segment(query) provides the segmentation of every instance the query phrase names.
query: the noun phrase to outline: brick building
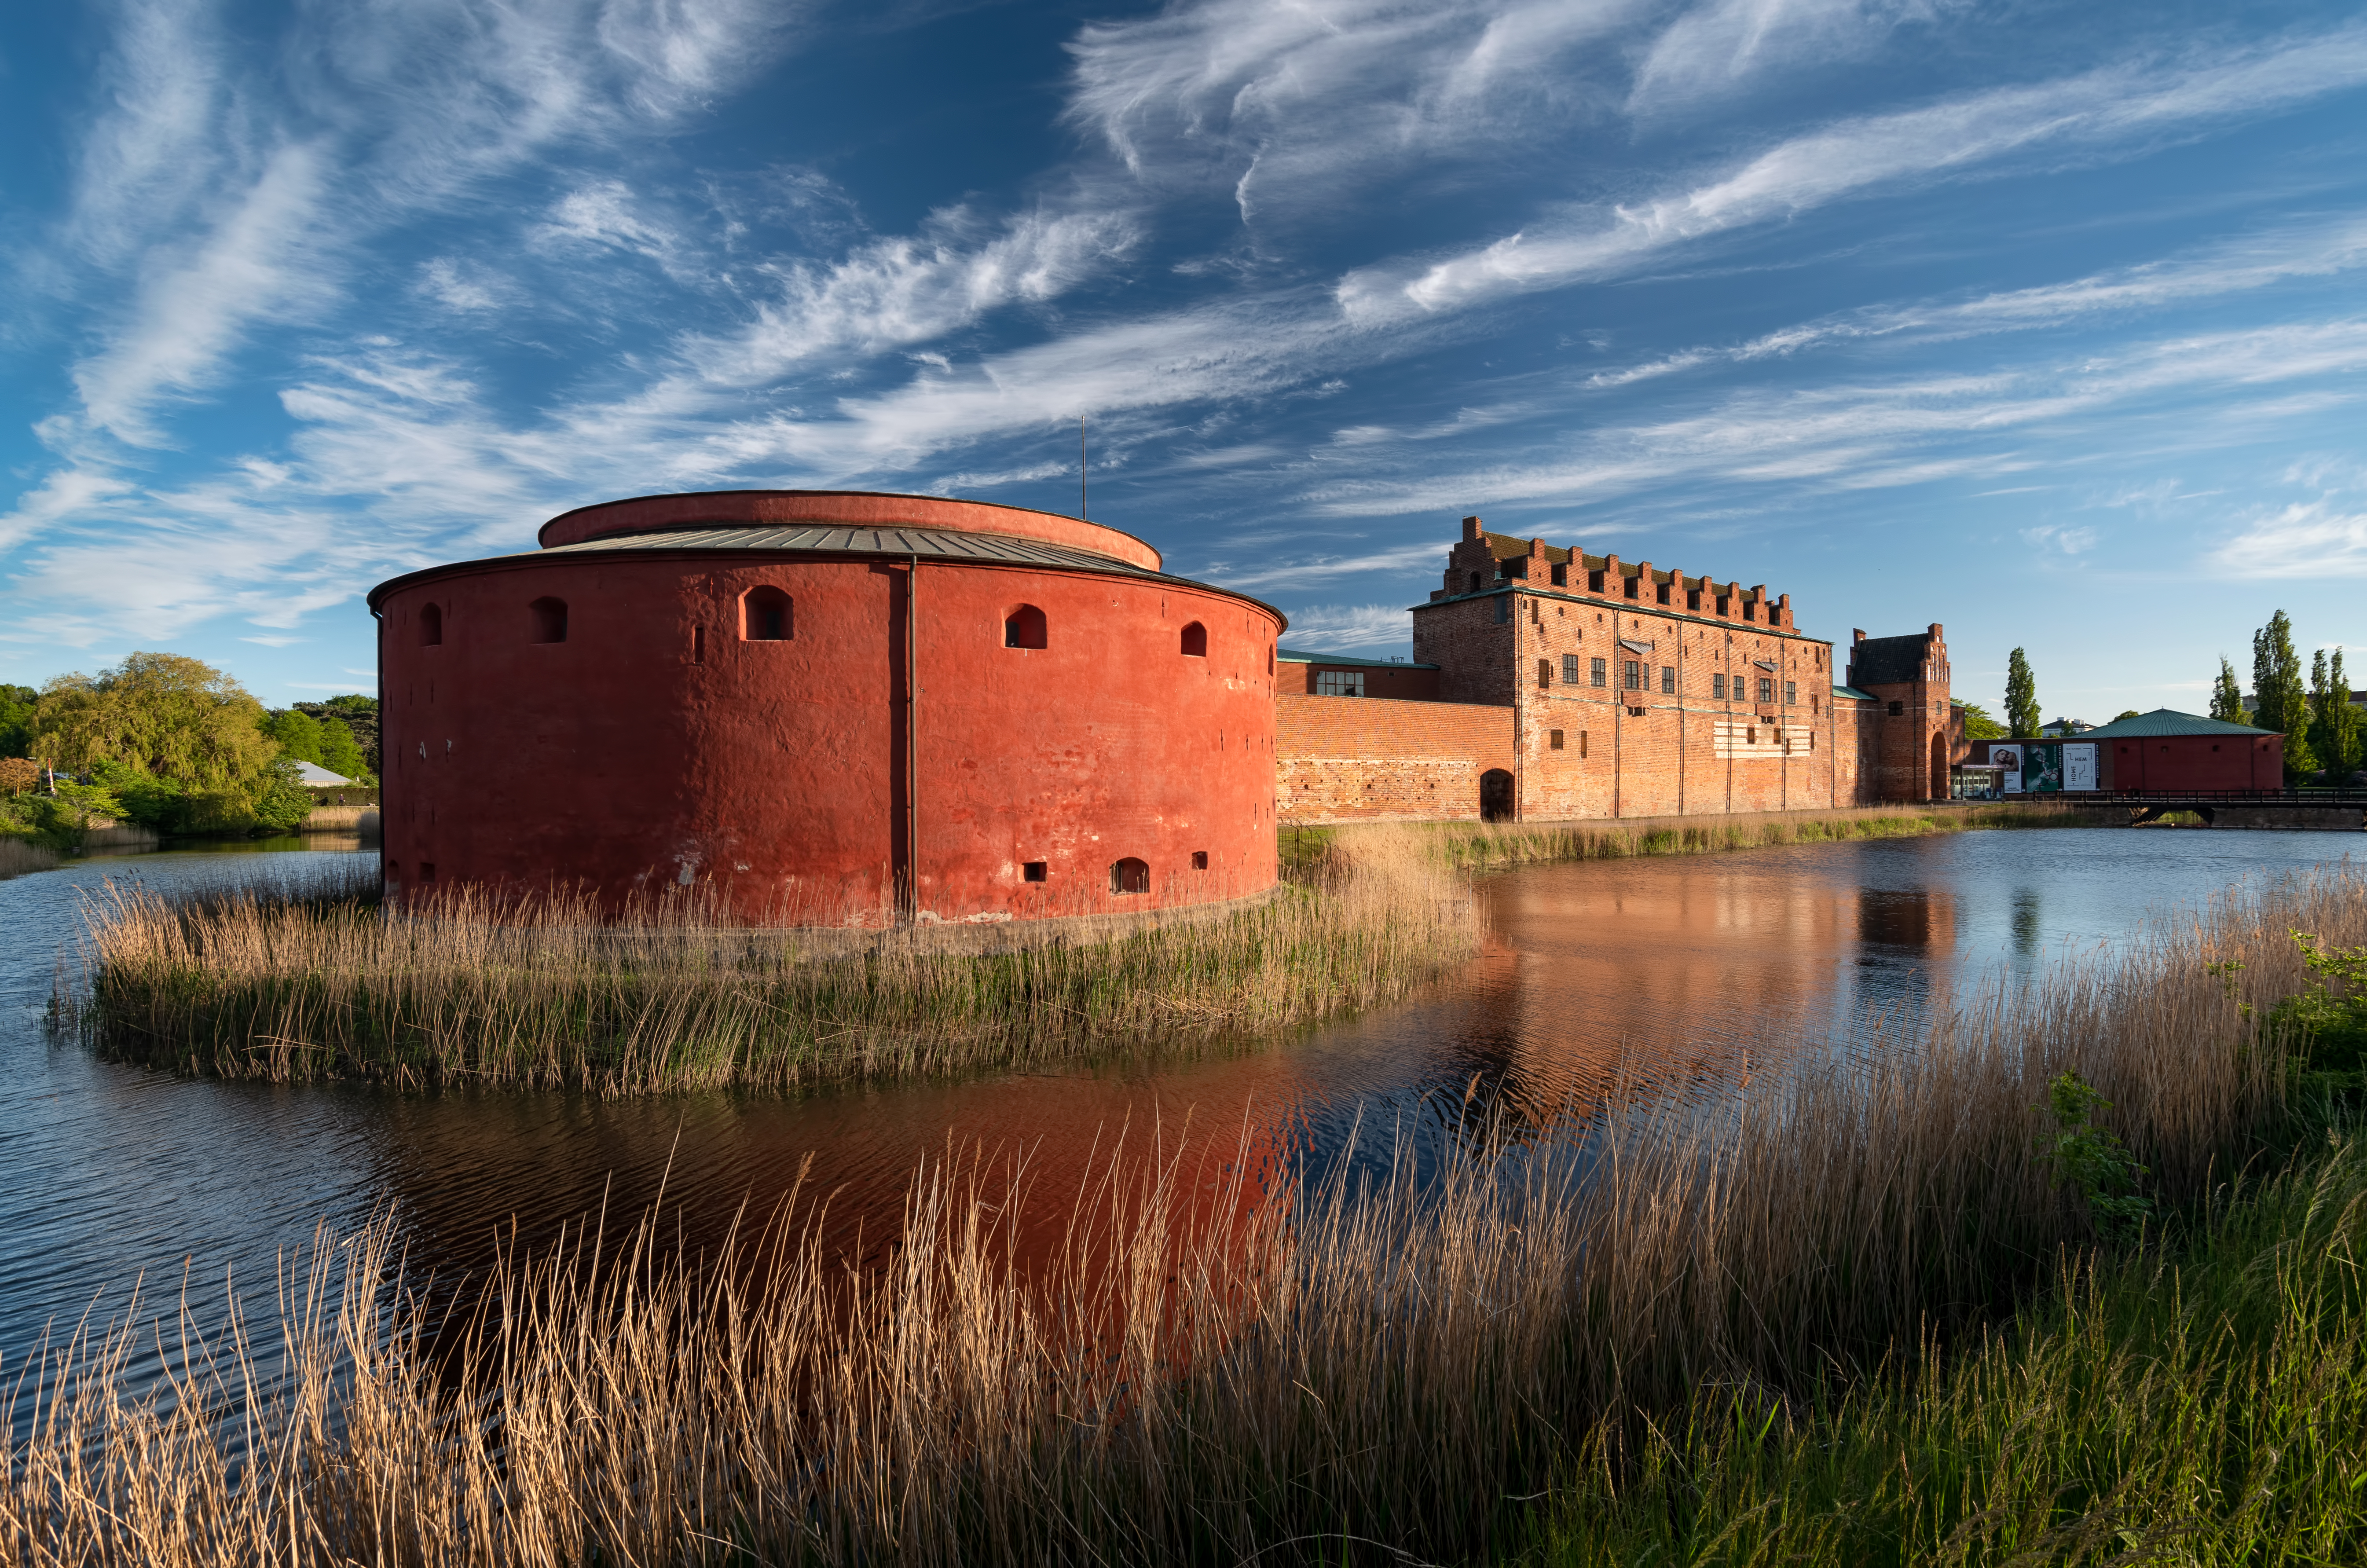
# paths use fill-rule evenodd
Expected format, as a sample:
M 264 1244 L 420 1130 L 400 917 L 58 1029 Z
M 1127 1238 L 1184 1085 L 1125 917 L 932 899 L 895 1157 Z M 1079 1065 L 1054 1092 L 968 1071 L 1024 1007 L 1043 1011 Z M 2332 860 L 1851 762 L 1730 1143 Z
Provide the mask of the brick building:
M 1278 814 L 1285 821 L 1459 817 L 1556 819 L 1726 814 L 1947 797 L 1951 764 L 1962 756 L 1961 720 L 1949 699 L 1946 649 L 1938 625 L 1908 637 L 1855 640 L 1850 651 L 1861 680 L 1838 679 L 1833 643 L 1800 632 L 1789 595 L 1489 531 L 1471 517 L 1450 552 L 1442 587 L 1412 609 L 1414 662 L 1391 665 L 1285 652 L 1277 687 Z

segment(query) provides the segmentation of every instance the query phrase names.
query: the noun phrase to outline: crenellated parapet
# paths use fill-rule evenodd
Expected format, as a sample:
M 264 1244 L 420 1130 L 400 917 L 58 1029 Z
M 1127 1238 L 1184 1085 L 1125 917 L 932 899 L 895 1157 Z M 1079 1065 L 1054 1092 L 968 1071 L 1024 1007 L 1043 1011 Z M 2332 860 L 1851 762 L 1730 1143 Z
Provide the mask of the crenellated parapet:
M 1664 608 L 1796 637 L 1798 631 L 1789 595 L 1771 596 L 1765 584 L 1751 585 L 1656 567 L 1649 560 L 1625 563 L 1615 553 L 1590 554 L 1578 545 L 1555 545 L 1538 538 L 1523 539 L 1489 532 L 1478 517 L 1466 517 L 1461 539 L 1452 547 L 1442 587 L 1429 596 L 1433 604 L 1514 584 L 1637 606 Z

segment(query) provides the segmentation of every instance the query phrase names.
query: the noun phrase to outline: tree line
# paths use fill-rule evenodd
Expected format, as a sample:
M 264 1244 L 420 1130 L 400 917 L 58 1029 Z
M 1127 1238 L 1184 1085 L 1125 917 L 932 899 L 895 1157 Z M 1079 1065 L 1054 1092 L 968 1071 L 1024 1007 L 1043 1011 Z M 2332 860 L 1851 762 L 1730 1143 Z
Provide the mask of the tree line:
M 2253 685 L 2248 710 L 2231 663 L 2223 655 L 2211 705 L 2211 717 L 2281 733 L 2284 737 L 2284 767 L 2289 784 L 2323 772 L 2327 785 L 2347 784 L 2367 763 L 2367 711 L 2353 702 L 2341 648 L 2316 650 L 2305 685 L 2289 617 L 2280 608 L 2253 637 Z
M 368 787 L 378 766 L 377 701 L 359 693 L 267 710 L 232 677 L 195 658 L 142 651 L 96 675 L 61 675 L 40 688 L 0 685 L 0 830 L 55 839 L 75 833 L 94 815 L 134 822 L 167 835 L 283 831 L 301 823 L 314 804 L 295 767 L 305 760 Z

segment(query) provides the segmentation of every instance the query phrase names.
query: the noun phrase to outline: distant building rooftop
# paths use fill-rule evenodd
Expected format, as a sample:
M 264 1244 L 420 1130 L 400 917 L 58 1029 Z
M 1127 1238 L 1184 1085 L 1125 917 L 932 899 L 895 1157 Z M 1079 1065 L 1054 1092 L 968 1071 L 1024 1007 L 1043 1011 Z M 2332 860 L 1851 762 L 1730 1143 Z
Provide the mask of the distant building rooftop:
M 296 763 L 300 782 L 307 787 L 319 788 L 352 786 L 355 781 L 326 769 L 314 763 L 300 760 Z
M 2275 732 L 2182 712 L 2164 708 L 2084 732 L 2086 739 L 2217 734 L 2271 735 Z
M 1283 648 L 1276 648 L 1275 656 L 1279 662 L 1357 667 L 1411 669 L 1437 669 L 1435 665 L 1411 663 L 1402 659 L 1369 659 Z

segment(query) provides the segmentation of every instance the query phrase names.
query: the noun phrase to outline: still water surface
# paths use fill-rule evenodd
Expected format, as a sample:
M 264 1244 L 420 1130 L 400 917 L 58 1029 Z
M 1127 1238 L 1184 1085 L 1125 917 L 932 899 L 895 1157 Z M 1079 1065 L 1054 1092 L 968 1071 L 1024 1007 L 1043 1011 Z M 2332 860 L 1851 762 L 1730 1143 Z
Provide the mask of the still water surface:
M 811 1190 L 832 1191 L 833 1229 L 870 1247 L 894 1230 L 911 1173 L 951 1147 L 1025 1153 L 1048 1210 L 1057 1211 L 1098 1151 L 1189 1137 L 1309 1167 L 1373 1155 L 1371 1130 L 1464 1102 L 1475 1086 L 1533 1115 L 1636 1084 L 1731 1091 L 1756 1051 L 1916 1004 L 1935 984 L 2022 971 L 2129 937 L 2148 914 L 2197 903 L 2238 880 L 2343 858 L 2354 835 L 2052 829 L 1535 868 L 1493 879 L 1484 889 L 1500 941 L 1462 972 L 1399 1006 L 1280 1040 L 947 1082 L 832 1089 L 793 1099 L 684 1096 L 606 1102 L 572 1095 L 466 1092 L 406 1096 L 358 1085 L 297 1087 L 193 1080 L 104 1062 L 44 1033 L 42 1013 L 87 896 L 111 877 L 166 890 L 318 873 L 355 853 L 315 844 L 307 854 L 182 851 L 85 861 L 0 884 L 0 1373 L 17 1367 L 46 1325 L 117 1314 L 143 1270 L 153 1307 L 187 1291 L 201 1321 L 221 1313 L 227 1278 L 266 1292 L 278 1252 L 395 1203 L 416 1266 L 448 1277 L 484 1262 L 497 1232 L 540 1237 L 600 1209 L 633 1215 L 663 1192 L 668 1208 L 718 1225 L 745 1201 L 763 1213 L 810 1160 Z

